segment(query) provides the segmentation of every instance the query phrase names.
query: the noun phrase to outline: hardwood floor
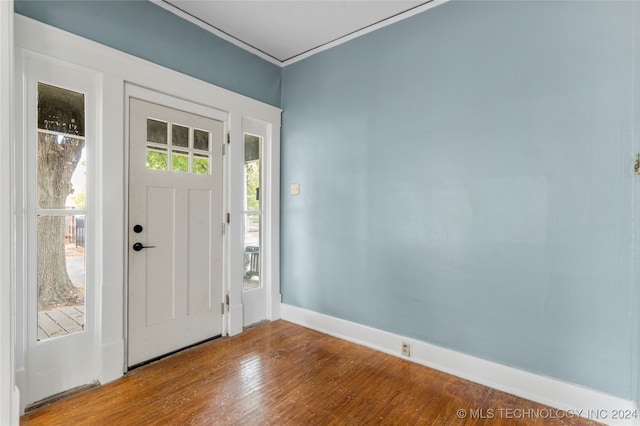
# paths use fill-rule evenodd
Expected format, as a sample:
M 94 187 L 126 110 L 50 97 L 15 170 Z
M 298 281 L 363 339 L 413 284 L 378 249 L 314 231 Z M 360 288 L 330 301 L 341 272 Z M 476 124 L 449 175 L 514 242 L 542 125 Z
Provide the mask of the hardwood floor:
M 594 423 L 517 397 L 283 321 L 276 321 L 253 328 L 233 338 L 222 338 L 184 351 L 129 372 L 124 378 L 27 413 L 21 420 L 22 425 L 330 425 L 366 425 L 373 424 L 402 425 L 496 425 L 537 424 L 590 425 Z

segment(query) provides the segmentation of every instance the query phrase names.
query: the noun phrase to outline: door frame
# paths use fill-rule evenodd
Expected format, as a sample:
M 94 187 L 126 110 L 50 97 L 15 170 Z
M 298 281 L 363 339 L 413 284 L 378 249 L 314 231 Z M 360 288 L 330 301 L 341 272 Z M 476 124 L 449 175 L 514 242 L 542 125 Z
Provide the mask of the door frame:
M 13 232 L 13 141 L 13 101 L 14 97 L 13 60 L 13 0 L 0 2 L 0 207 L 0 266 L 0 424 L 18 424 L 19 409 L 18 404 L 18 394 L 15 384 L 14 351 L 15 328 L 14 319 L 14 298 L 15 290 L 13 276 L 14 241 Z
M 130 84 L 143 87 L 209 107 L 228 111 L 231 136 L 227 151 L 230 173 L 225 189 L 229 195 L 228 205 L 231 221 L 229 227 L 227 271 L 237 271 L 238 280 L 229 279 L 226 333 L 231 336 L 242 332 L 241 273 L 243 265 L 241 231 L 238 225 L 242 206 L 242 119 L 247 118 L 269 124 L 270 143 L 265 152 L 265 158 L 271 161 L 271 176 L 266 176 L 274 202 L 270 204 L 269 223 L 264 225 L 270 229 L 271 241 L 267 242 L 271 254 L 269 258 L 272 280 L 270 296 L 271 320 L 280 318 L 279 249 L 279 165 L 281 109 L 213 85 L 20 15 L 14 15 L 14 42 L 16 63 L 27 52 L 97 71 L 101 89 L 97 99 L 100 119 L 99 136 L 104 142 L 97 153 L 98 192 L 96 196 L 97 214 L 101 220 L 98 231 L 103 242 L 97 249 L 95 261 L 96 272 L 98 379 L 103 384 L 121 377 L 126 370 L 125 343 L 125 306 L 127 238 L 126 216 L 128 212 L 125 190 L 127 181 L 127 155 L 125 141 L 125 85 Z M 21 251 L 12 252 L 16 291 L 12 300 L 15 304 L 15 365 L 13 369 L 18 390 L 25 388 L 25 355 L 24 316 L 26 311 L 24 294 L 25 280 Z M 25 231 L 22 206 L 24 169 L 21 158 L 15 158 L 11 177 L 15 183 L 15 197 L 16 219 L 11 225 L 11 234 L 21 236 Z M 12 105 L 18 111 L 22 103 L 17 96 Z M 0 232 L 5 232 L 5 217 L 1 215 Z M 4 178 L 0 195 L 6 199 Z M 14 142 L 12 148 L 16 151 L 22 147 Z M 24 401 L 20 401 L 20 411 L 24 410 Z M 6 274 L 3 263 L 0 273 Z M 233 196 L 234 192 L 241 192 L 239 197 Z

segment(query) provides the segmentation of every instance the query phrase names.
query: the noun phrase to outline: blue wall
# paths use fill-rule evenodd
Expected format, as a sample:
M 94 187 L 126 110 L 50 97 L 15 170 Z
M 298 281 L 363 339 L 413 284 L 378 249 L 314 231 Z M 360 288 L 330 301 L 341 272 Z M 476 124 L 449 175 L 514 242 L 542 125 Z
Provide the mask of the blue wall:
M 183 73 L 275 106 L 280 106 L 280 89 L 281 68 L 239 48 L 147 1 L 104 1 L 100 0 L 66 1 L 51 0 L 41 1 L 17 0 L 15 4 L 15 11 L 21 14 Z
M 282 294 L 286 303 L 411 337 L 510 366 L 592 388 L 627 399 L 635 397 L 632 362 L 636 364 L 637 329 L 631 320 L 635 309 L 632 210 L 633 107 L 634 6 L 632 2 L 451 2 L 284 68 L 282 178 L 284 195 L 290 183 L 300 183 L 300 196 L 282 196 Z

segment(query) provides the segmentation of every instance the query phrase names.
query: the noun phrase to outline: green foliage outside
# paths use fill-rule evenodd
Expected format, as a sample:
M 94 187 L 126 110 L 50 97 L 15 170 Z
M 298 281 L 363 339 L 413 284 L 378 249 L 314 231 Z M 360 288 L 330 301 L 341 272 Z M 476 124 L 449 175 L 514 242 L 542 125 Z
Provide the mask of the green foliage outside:
M 176 154 L 175 151 L 172 155 L 172 169 L 173 171 L 184 172 L 188 172 L 189 170 L 188 159 L 188 155 L 186 155 Z
M 83 192 L 71 196 L 71 199 L 76 209 L 78 209 L 82 210 L 86 208 L 86 196 L 84 192 Z
M 262 195 L 257 193 L 260 186 L 260 161 L 253 161 L 251 162 L 245 162 L 246 185 L 247 193 L 247 211 L 260 211 L 260 203 L 259 199 Z
M 198 174 L 208 174 L 209 172 L 209 161 L 207 158 L 199 157 L 194 156 L 193 161 L 193 173 Z
M 146 166 L 148 169 L 159 170 L 167 170 L 167 153 L 165 152 L 155 151 L 147 149 L 147 153 Z
M 168 170 L 168 156 L 166 152 L 147 149 L 146 165 L 147 169 L 158 170 Z M 188 155 L 176 154 L 175 151 L 172 155 L 172 170 L 179 172 L 189 172 Z M 209 174 L 209 159 L 204 157 L 194 156 L 193 159 L 193 174 Z

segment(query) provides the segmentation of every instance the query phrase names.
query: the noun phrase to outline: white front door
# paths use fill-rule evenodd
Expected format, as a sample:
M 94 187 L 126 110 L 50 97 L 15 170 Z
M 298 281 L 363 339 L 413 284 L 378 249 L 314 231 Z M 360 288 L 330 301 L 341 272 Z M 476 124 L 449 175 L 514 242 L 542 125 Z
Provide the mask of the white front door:
M 214 119 L 140 100 L 131 97 L 129 119 L 130 149 L 129 206 L 128 365 L 133 366 L 154 358 L 222 334 L 223 254 L 223 166 L 224 120 Z

